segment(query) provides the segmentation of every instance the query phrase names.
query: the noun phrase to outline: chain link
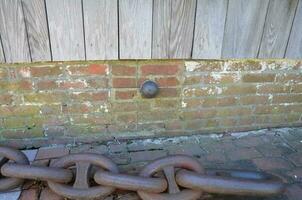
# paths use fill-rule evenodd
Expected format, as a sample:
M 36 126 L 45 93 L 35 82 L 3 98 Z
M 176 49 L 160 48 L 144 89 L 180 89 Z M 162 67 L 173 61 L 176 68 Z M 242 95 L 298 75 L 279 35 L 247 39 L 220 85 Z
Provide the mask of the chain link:
M 283 192 L 286 186 L 280 178 L 267 173 L 237 170 L 204 170 L 200 163 L 192 157 L 180 155 L 170 156 L 158 159 L 145 166 L 138 176 L 125 174 L 120 174 L 117 165 L 108 158 L 102 155 L 90 153 L 80 154 L 73 154 L 62 157 L 55 161 L 51 166 L 47 167 L 36 166 L 30 165 L 28 160 L 22 152 L 8 147 L 0 147 L 0 157 L 4 157 L 0 162 L 0 191 L 6 191 L 18 187 L 27 179 L 42 181 L 46 181 L 51 190 L 60 195 L 72 199 L 86 199 L 103 198 L 113 193 L 116 189 L 125 190 L 136 191 L 143 200 L 197 200 L 205 193 L 212 193 L 238 195 L 265 196 L 277 195 Z

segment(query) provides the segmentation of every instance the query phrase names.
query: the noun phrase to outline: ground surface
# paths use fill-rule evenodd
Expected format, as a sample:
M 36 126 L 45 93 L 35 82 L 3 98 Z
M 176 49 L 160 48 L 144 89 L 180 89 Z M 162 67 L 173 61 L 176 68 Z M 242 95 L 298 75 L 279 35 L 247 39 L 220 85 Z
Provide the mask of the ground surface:
M 282 176 L 288 184 L 288 188 L 284 194 L 278 197 L 260 198 L 225 196 L 207 196 L 207 199 L 218 200 L 241 200 L 245 199 L 252 200 L 298 200 L 302 199 L 302 128 L 284 128 L 277 129 L 253 131 L 226 135 L 216 135 L 204 136 L 200 135 L 187 137 L 165 138 L 124 141 L 114 141 L 103 143 L 70 145 L 68 146 L 57 146 L 24 151 L 33 163 L 46 165 L 56 158 L 70 153 L 87 152 L 95 152 L 107 155 L 118 164 L 122 172 L 133 173 L 138 173 L 145 164 L 156 158 L 168 155 L 179 154 L 185 154 L 193 156 L 200 161 L 203 166 L 207 168 L 239 169 L 254 170 L 261 170 Z M 23 200 L 30 199 L 50 199 L 54 200 L 59 199 L 64 199 L 51 192 L 43 183 L 27 182 L 22 188 L 9 192 L 0 194 L 0 199 L 8 199 L 13 200 L 18 198 Z M 135 193 L 119 193 L 107 198 L 109 199 L 130 200 L 139 199 Z

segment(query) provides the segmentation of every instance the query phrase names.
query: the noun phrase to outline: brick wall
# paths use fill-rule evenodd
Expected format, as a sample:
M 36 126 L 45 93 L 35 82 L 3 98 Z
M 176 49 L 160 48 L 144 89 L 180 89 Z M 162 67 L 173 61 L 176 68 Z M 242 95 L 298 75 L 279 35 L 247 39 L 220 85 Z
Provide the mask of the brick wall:
M 94 141 L 98 139 L 106 139 L 143 136 L 176 135 L 250 130 L 268 127 L 291 126 L 297 126 L 302 125 L 302 62 L 287 60 L 268 61 L 262 60 L 211 60 L 207 61 L 123 61 L 93 62 L 45 63 L 6 65 L 0 65 L 0 133 L 2 143 L 10 142 L 11 145 L 42 145 L 48 143 L 61 143 L 73 141 Z M 154 80 L 160 85 L 160 92 L 157 98 L 151 99 L 143 99 L 139 93 L 139 86 L 146 79 Z

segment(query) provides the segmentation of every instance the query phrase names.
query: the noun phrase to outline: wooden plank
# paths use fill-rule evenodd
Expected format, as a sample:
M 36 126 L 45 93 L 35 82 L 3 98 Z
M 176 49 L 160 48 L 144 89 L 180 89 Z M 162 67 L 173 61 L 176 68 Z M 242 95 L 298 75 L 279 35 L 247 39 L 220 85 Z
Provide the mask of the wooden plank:
M 0 33 L 3 47 L 6 59 L 6 62 L 10 63 L 15 62 L 26 62 L 31 61 L 26 32 L 26 29 L 24 21 L 24 17 L 22 9 L 22 5 L 20 0 L 0 0 Z
M 83 0 L 84 21 L 85 33 L 86 55 L 87 59 L 90 60 L 118 59 L 118 21 L 117 4 L 117 0 Z
M 50 61 L 51 59 L 51 55 L 50 48 L 48 31 L 45 4 L 44 0 L 22 0 L 23 2 L 23 8 L 27 30 L 29 44 L 30 48 L 31 56 L 33 61 Z
M 169 58 L 190 58 L 192 51 L 194 23 L 195 19 L 196 4 L 196 0 L 185 0 L 187 1 L 179 0 L 172 0 L 171 22 L 170 43 L 170 49 Z
M 144 59 L 151 58 L 151 49 L 152 27 L 152 0 L 119 0 L 119 30 L 120 52 L 120 59 Z
M 287 47 L 286 56 L 285 56 L 286 58 L 297 59 L 302 59 L 302 25 L 301 27 L 302 19 L 302 1 L 300 0 L 298 5 L 294 21 L 292 29 L 290 36 L 289 42 Z
M 295 13 L 298 2 L 298 0 L 270 0 L 269 6 L 262 39 L 259 54 L 259 58 L 284 58 L 285 52 L 289 37 L 291 28 Z
M 153 11 L 153 23 L 152 50 L 152 58 L 158 59 L 161 58 L 169 58 L 170 39 L 171 11 L 171 0 L 154 0 Z
M 193 49 L 193 53 L 192 57 L 195 59 L 200 59 L 204 58 L 209 59 L 216 59 L 221 58 L 221 55 L 223 39 L 224 29 L 226 16 L 227 6 L 227 0 L 197 0 L 197 6 L 195 26 L 194 40 Z
M 82 9 L 81 0 L 46 0 L 46 4 L 50 36 L 52 54 L 53 60 L 85 60 L 84 35 L 83 30 Z
M 266 14 L 269 0 L 229 0 L 228 10 L 227 15 L 223 45 L 222 56 L 224 58 L 255 58 L 258 52 L 263 31 Z
M 5 58 L 3 49 L 2 45 L 1 36 L 0 34 L 0 63 L 5 63 Z

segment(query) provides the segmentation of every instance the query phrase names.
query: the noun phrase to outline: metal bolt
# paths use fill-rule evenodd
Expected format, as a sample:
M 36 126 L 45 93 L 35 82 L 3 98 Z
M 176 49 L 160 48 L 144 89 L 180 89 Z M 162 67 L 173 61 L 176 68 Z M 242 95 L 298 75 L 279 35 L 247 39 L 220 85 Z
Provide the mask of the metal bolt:
M 141 86 L 140 91 L 143 97 L 148 98 L 153 98 L 158 94 L 159 90 L 157 83 L 153 82 L 155 81 L 148 80 L 144 82 Z

